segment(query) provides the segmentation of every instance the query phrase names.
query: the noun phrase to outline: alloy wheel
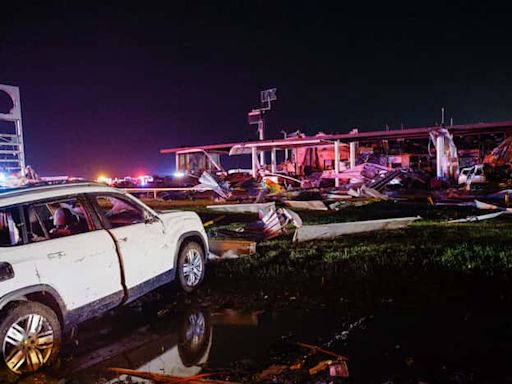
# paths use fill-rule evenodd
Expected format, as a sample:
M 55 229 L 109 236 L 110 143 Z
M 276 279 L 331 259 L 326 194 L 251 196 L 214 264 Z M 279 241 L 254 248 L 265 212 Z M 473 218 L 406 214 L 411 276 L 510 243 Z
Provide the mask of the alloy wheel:
M 198 250 L 194 249 L 190 249 L 186 252 L 185 259 L 183 265 L 183 276 L 186 282 L 189 287 L 193 287 L 199 283 L 202 277 L 204 267 L 203 262 L 202 256 Z
M 51 355 L 54 344 L 54 331 L 47 319 L 38 314 L 30 314 L 20 318 L 11 325 L 7 331 L 3 343 L 3 354 L 5 363 L 10 370 L 16 373 L 33 372 L 39 369 L 47 362 Z

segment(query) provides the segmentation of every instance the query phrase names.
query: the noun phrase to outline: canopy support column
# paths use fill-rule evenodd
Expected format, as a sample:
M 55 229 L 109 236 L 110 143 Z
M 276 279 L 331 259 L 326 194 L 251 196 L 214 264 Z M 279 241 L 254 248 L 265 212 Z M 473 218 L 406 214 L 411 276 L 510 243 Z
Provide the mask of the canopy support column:
M 340 144 L 339 140 L 336 140 L 334 143 L 334 155 L 335 159 L 334 162 L 335 182 L 335 187 L 339 187 L 339 180 L 338 176 L 339 170 L 339 144 Z

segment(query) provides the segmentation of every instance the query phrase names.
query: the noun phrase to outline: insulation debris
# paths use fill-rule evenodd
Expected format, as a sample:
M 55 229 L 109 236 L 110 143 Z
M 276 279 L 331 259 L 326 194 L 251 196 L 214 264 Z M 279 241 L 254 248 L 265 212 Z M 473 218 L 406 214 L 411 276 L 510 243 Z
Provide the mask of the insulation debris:
M 235 258 L 244 255 L 251 255 L 256 253 L 256 242 L 252 241 L 241 240 L 219 239 L 210 238 L 208 241 L 209 245 L 210 254 L 209 259 L 222 258 Z
M 200 184 L 195 186 L 194 188 L 200 190 L 208 190 L 208 189 L 212 190 L 222 198 L 227 200 L 231 196 L 231 192 L 229 188 L 229 183 L 225 182 L 221 182 L 218 178 L 209 173 L 205 171 L 202 174 L 199 179 Z
M 319 200 L 301 201 L 291 200 L 287 200 L 283 202 L 288 206 L 292 208 L 300 209 L 315 210 L 327 211 L 328 209 L 324 202 Z
M 500 212 L 496 212 L 482 215 L 474 216 L 470 216 L 465 218 L 453 220 L 448 221 L 448 223 L 464 223 L 477 222 L 495 218 L 507 213 L 509 212 L 505 211 L 498 211 Z
M 207 208 L 208 209 L 220 212 L 241 213 L 253 213 L 257 214 L 261 211 L 275 210 L 275 202 L 269 202 L 267 203 L 262 203 L 240 204 L 232 204 L 212 205 L 208 205 Z
M 404 228 L 420 218 L 419 216 L 417 217 L 410 217 L 386 219 L 362 221 L 341 223 L 310 225 L 304 225 L 296 230 L 294 235 L 293 242 L 299 242 L 321 239 L 331 239 L 342 235 L 392 229 Z

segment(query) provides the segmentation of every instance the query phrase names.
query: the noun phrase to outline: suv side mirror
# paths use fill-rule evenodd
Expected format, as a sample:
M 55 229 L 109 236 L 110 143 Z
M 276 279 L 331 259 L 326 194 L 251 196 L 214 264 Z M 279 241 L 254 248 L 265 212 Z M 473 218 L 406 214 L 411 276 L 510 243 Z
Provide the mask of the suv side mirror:
M 146 224 L 152 224 L 156 222 L 157 221 L 158 221 L 154 216 L 150 215 L 146 215 L 144 222 Z

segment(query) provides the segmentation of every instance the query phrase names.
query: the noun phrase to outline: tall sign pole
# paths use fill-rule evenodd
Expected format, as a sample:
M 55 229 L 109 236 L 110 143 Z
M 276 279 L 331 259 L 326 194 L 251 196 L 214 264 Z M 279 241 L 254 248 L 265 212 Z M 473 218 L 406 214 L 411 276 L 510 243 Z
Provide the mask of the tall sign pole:
M 264 90 L 260 92 L 261 109 L 254 109 L 248 113 L 248 121 L 250 125 L 258 125 L 258 132 L 259 140 L 263 141 L 265 137 L 264 132 L 265 127 L 264 114 L 267 111 L 271 110 L 271 102 L 277 100 L 277 88 L 270 89 Z M 260 150 L 260 166 L 265 166 L 265 152 Z
M 25 176 L 25 157 L 23 137 L 22 119 L 21 114 L 21 102 L 19 88 L 14 86 L 0 84 L 0 91 L 5 93 L 12 99 L 12 108 L 6 113 L 0 113 L 0 121 L 13 123 L 12 127 L 0 127 L 0 172 L 19 172 L 21 176 Z

